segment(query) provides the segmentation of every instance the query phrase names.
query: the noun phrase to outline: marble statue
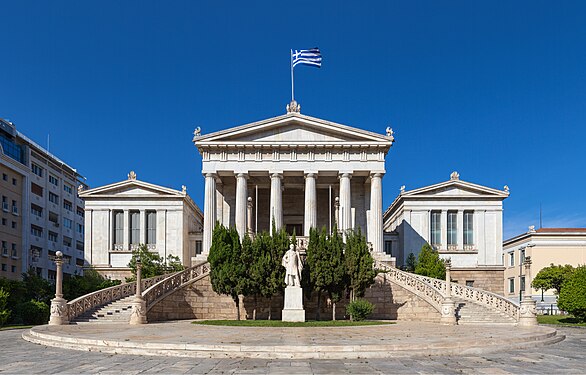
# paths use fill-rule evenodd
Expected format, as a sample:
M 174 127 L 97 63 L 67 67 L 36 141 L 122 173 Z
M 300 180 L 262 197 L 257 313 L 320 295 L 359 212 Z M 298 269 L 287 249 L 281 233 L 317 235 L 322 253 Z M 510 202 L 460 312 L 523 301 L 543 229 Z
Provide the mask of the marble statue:
M 282 262 L 282 266 L 286 268 L 285 282 L 288 287 L 291 286 L 300 287 L 301 277 L 301 273 L 303 269 L 303 265 L 299 253 L 295 250 L 295 246 L 291 244 L 289 249 L 283 257 Z

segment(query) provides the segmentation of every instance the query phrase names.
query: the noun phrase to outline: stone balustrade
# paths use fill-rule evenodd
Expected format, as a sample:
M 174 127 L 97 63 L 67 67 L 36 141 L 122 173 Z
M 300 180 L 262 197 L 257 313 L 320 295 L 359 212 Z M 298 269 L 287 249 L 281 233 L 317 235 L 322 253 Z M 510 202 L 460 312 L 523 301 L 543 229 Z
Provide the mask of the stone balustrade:
M 210 264 L 206 261 L 179 272 L 164 278 L 144 289 L 142 295 L 146 303 L 147 312 L 158 302 L 181 287 L 194 282 L 208 275 L 210 271 Z
M 96 307 L 133 295 L 136 290 L 136 282 L 130 282 L 103 289 L 77 298 L 67 303 L 67 317 L 70 321 L 75 318 Z M 141 280 L 141 289 L 145 290 L 155 284 L 169 277 L 169 274 L 168 274 Z
M 519 321 L 519 316 L 520 306 L 504 297 L 484 290 L 463 285 L 451 282 L 450 287 L 451 296 L 479 304 L 500 312 L 512 318 L 516 321 Z M 419 279 L 435 288 L 443 291 L 447 291 L 447 285 L 446 281 L 419 275 L 414 275 Z

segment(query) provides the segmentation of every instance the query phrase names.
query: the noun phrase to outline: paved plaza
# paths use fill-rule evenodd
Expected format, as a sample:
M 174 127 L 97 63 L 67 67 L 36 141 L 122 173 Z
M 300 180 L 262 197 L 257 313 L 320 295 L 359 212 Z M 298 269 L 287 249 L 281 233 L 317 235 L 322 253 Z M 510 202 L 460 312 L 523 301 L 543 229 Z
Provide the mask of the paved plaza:
M 437 356 L 419 356 L 379 359 L 351 359 L 329 360 L 314 359 L 302 360 L 267 359 L 224 359 L 164 357 L 137 355 L 112 354 L 55 348 L 34 344 L 23 340 L 21 336 L 25 330 L 0 331 L 0 373 L 126 373 L 130 374 L 149 373 L 208 373 L 212 374 L 233 373 L 326 374 L 355 373 L 359 374 L 430 373 L 457 373 L 514 374 L 535 373 L 547 374 L 570 373 L 586 373 L 586 329 L 574 328 L 559 328 L 559 334 L 567 336 L 564 341 L 555 344 L 526 349 L 505 350 L 486 354 Z

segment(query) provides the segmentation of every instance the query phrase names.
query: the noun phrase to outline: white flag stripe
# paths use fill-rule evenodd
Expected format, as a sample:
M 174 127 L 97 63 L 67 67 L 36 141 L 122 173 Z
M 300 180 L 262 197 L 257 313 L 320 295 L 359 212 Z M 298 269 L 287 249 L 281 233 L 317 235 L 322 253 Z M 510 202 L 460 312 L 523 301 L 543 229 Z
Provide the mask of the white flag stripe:
M 292 50 L 292 68 L 299 64 L 321 67 L 322 57 L 319 49 L 317 48 L 306 50 Z

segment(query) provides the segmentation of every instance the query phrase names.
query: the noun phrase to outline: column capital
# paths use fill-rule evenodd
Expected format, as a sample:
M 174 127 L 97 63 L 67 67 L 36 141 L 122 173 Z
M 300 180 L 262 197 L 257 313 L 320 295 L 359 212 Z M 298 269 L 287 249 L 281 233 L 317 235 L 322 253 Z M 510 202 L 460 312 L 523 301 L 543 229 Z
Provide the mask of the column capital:
M 283 178 L 283 174 L 281 173 L 271 173 L 270 175 L 271 179 L 273 178 L 277 178 L 281 179 Z
M 248 179 L 249 177 L 248 173 L 246 173 L 240 172 L 242 173 L 237 173 L 236 176 L 238 178 L 244 178 Z
M 315 172 L 305 172 L 304 174 L 304 178 L 312 178 L 316 179 L 318 176 L 319 175 Z
M 217 177 L 217 173 L 207 172 L 208 173 L 204 173 L 204 177 L 208 178 Z
M 371 178 L 382 178 L 384 176 L 384 172 L 371 172 L 370 175 Z
M 352 177 L 352 173 L 348 172 L 342 172 L 344 173 L 339 173 L 339 178 L 347 178 L 351 179 Z

